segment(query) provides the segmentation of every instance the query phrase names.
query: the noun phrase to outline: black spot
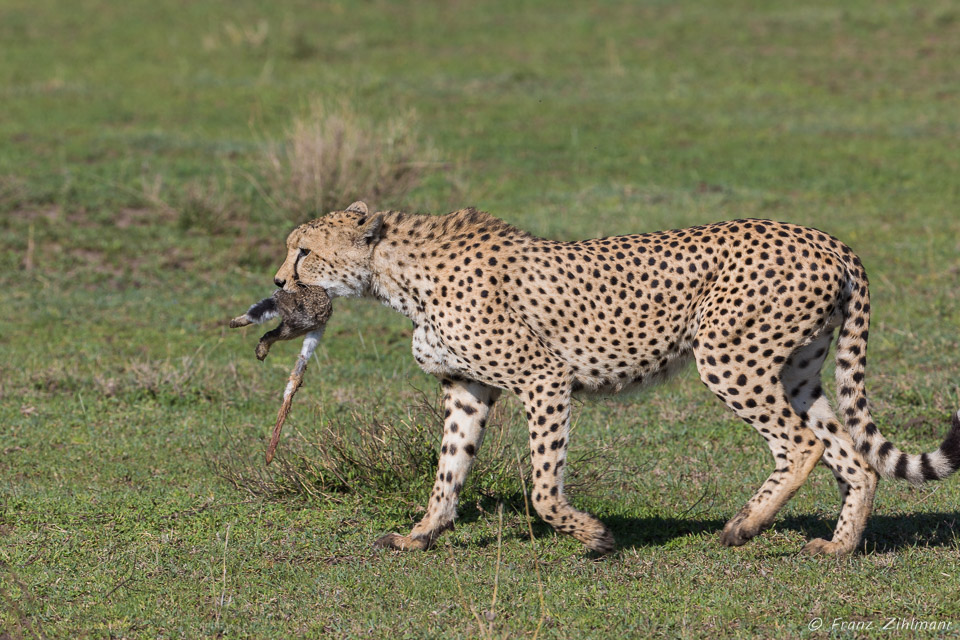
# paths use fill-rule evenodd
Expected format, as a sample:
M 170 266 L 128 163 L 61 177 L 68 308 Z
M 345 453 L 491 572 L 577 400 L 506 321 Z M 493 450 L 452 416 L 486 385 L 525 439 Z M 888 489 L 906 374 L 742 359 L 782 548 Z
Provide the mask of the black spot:
M 877 452 L 878 459 L 882 460 L 886 458 L 894 447 L 894 445 L 889 441 L 885 441 L 879 448 Z
M 894 473 L 896 477 L 901 478 L 906 478 L 907 472 L 908 457 L 906 453 L 901 453 L 900 457 L 896 465 Z
M 937 480 L 939 477 L 930 464 L 928 453 L 923 453 L 920 459 L 922 475 L 925 481 Z
M 960 415 L 954 413 L 951 431 L 941 445 L 939 449 L 942 454 L 948 459 L 952 470 L 956 470 L 960 465 Z

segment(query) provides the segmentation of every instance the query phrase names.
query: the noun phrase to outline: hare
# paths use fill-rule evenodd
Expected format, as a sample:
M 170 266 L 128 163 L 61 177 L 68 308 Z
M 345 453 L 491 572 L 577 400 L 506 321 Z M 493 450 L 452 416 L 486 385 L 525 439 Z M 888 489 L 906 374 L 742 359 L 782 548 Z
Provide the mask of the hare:
M 272 296 L 259 301 L 250 307 L 245 314 L 232 319 L 229 324 L 231 329 L 256 324 L 261 324 L 278 316 L 282 318 L 280 325 L 262 336 L 256 348 L 256 356 L 261 361 L 265 359 L 273 342 L 294 339 L 313 331 L 322 331 L 332 312 L 332 304 L 325 290 L 320 287 L 298 285 L 296 290 L 291 292 L 284 289 L 277 289 Z
M 301 385 L 307 364 L 321 338 L 326 324 L 332 313 L 332 304 L 326 291 L 320 287 L 299 285 L 293 292 L 280 288 L 271 296 L 252 305 L 245 314 L 230 320 L 229 327 L 235 328 L 262 323 L 279 316 L 282 322 L 275 328 L 262 336 L 256 348 L 256 356 L 261 361 L 265 359 L 272 344 L 277 341 L 294 339 L 305 335 L 297 361 L 289 377 L 282 403 L 266 455 L 267 465 L 272 461 L 284 423 L 291 409 L 293 396 Z

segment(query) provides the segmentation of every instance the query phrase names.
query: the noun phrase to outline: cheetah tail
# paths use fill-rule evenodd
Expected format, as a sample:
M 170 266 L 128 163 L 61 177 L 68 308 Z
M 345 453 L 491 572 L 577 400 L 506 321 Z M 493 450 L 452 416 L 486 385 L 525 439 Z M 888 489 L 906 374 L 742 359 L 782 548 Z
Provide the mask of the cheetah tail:
M 960 411 L 953 415 L 952 427 L 938 449 L 932 453 L 910 454 L 902 452 L 881 434 L 872 419 L 867 402 L 864 380 L 870 311 L 868 287 L 866 275 L 860 264 L 851 264 L 848 283 L 849 289 L 843 322 L 839 332 L 836 353 L 836 373 L 838 405 L 846 427 L 858 448 L 873 468 L 883 477 L 905 479 L 914 484 L 945 478 L 960 468 Z

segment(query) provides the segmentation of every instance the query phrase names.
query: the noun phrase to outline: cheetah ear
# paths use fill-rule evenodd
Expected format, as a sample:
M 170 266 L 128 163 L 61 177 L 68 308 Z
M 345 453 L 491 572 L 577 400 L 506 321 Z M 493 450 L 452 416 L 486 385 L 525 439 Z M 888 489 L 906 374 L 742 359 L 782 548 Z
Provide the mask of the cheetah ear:
M 376 214 L 365 226 L 361 237 L 363 242 L 369 246 L 377 243 L 381 238 L 383 223 L 383 214 Z
M 344 211 L 358 213 L 362 215 L 368 215 L 368 208 L 366 204 L 362 201 L 356 201 L 349 205 Z

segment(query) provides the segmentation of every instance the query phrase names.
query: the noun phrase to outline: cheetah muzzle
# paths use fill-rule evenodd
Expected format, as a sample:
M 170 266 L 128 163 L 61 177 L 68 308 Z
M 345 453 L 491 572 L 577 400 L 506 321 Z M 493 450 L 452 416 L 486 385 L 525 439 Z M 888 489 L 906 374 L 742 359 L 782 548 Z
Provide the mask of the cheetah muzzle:
M 601 553 L 615 549 L 613 535 L 600 520 L 571 506 L 563 490 L 572 393 L 613 392 L 659 382 L 693 360 L 706 387 L 765 439 L 775 459 L 774 470 L 752 498 L 726 525 L 719 539 L 726 545 L 741 545 L 767 527 L 821 458 L 835 475 L 843 504 L 832 540 L 814 539 L 804 548 L 807 553 L 846 554 L 858 547 L 880 477 L 922 482 L 944 478 L 960 467 L 960 413 L 939 450 L 921 454 L 905 454 L 882 436 L 870 413 L 864 383 L 870 308 L 867 277 L 861 261 L 839 240 L 817 230 L 769 220 L 734 220 L 685 229 L 567 242 L 539 239 L 473 208 L 438 216 L 369 211 L 363 202 L 298 226 L 287 238 L 286 257 L 274 281 L 289 288 L 297 283 L 324 288 L 331 297 L 373 297 L 413 321 L 412 348 L 418 366 L 441 381 L 445 415 L 438 470 L 424 517 L 408 535 L 388 534 L 377 545 L 400 550 L 430 548 L 441 533 L 453 526 L 458 498 L 484 436 L 488 411 L 504 389 L 515 394 L 525 406 L 533 471 L 530 502 L 549 524 Z M 821 369 L 836 336 L 836 409 L 821 389 Z

